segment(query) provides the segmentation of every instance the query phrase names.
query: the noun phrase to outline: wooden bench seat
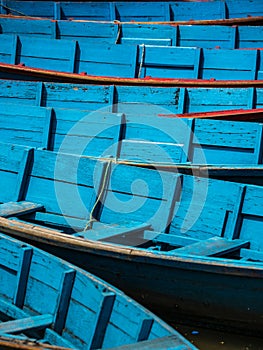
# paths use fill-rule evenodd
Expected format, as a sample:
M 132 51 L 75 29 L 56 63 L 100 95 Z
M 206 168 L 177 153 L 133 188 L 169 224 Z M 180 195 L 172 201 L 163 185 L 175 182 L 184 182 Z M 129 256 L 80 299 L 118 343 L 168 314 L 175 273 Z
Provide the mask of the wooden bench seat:
M 0 216 L 8 218 L 7 217 L 23 215 L 38 211 L 43 209 L 44 207 L 43 205 L 35 203 L 25 201 L 22 201 L 18 202 L 9 202 L 1 204 L 0 205 Z
M 30 317 L 28 317 L 21 319 L 9 321 L 1 323 L 0 324 L 0 334 L 5 334 L 10 333 L 21 332 L 29 330 L 35 330 L 45 328 L 51 325 L 53 321 L 53 316 L 49 314 L 45 314 L 47 315 L 42 315 Z
M 181 248 L 170 251 L 176 253 L 186 255 L 210 256 L 220 256 L 249 246 L 249 241 L 239 240 L 241 239 L 229 240 L 224 238 L 218 237 L 213 237 L 211 238 L 194 243 Z
M 145 242 L 141 233 L 145 230 L 150 229 L 151 224 L 141 224 L 137 223 L 128 227 L 122 226 L 118 224 L 104 224 L 99 222 L 95 222 L 92 229 L 91 229 L 74 234 L 74 236 L 80 237 L 92 240 L 99 241 L 109 242 L 119 244 L 137 245 Z
M 241 255 L 242 260 L 249 260 L 263 262 L 263 252 L 258 251 L 250 249 L 242 248 L 240 252 L 240 257 Z
M 151 241 L 156 244 L 167 244 L 174 247 L 182 247 L 195 243 L 200 241 L 198 240 L 190 237 L 186 237 L 179 235 L 170 234 L 162 233 L 154 231 L 145 230 L 143 238 L 148 241 Z

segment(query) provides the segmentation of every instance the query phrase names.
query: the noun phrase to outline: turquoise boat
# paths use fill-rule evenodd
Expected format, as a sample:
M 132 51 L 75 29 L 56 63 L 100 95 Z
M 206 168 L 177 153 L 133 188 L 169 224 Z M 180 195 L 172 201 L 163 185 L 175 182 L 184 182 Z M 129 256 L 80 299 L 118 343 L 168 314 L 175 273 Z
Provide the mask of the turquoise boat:
M 1 144 L 0 182 L 1 186 L 0 230 L 5 233 L 30 242 L 92 272 L 117 286 L 167 320 L 177 322 L 190 321 L 208 325 L 218 325 L 244 332 L 257 333 L 262 327 L 263 304 L 262 299 L 263 280 L 261 227 L 262 223 L 262 187 L 181 174 L 177 172 L 156 170 L 132 165 L 117 164 L 113 160 L 106 162 L 90 157 L 59 153 L 7 144 Z
M 186 25 L 139 23 L 133 22 L 127 23 L 121 23 L 117 21 L 110 22 L 100 21 L 85 21 L 81 20 L 77 21 L 54 20 L 29 17 L 18 16 L 0 15 L 0 29 L 2 34 L 9 34 L 47 39 L 77 40 L 80 42 L 88 44 L 100 44 L 139 45 L 137 44 L 185 47 L 193 47 L 230 49 L 253 48 L 258 48 L 262 47 L 262 26 L 242 25 L 231 26 L 229 25 L 196 25 L 190 24 Z
M 8 343 L 12 348 L 27 349 L 96 349 L 107 348 L 116 349 L 124 345 L 129 349 L 140 348 L 158 349 L 162 348 L 183 349 L 196 349 L 194 345 L 185 340 L 181 335 L 147 310 L 115 288 L 91 274 L 34 247 L 0 233 L 0 249 L 1 253 L 0 276 L 0 307 L 1 311 L 0 334 L 0 345 L 2 350 L 8 348 Z
M 262 60 L 262 51 L 258 49 L 244 50 L 223 49 L 210 49 L 194 47 L 161 46 L 153 45 L 139 45 L 91 44 L 76 40 L 65 40 L 49 39 L 9 34 L 0 34 L 0 78 L 10 78 L 48 80 L 89 82 L 107 84 L 129 85 L 200 86 L 255 87 L 263 85 Z M 40 48 L 46 47 L 45 52 Z
M 56 20 L 65 19 L 98 20 L 115 21 L 113 20 L 124 21 L 172 21 L 207 20 L 219 20 L 263 16 L 263 10 L 262 2 L 259 0 L 242 0 L 238 2 L 232 0 L 220 1 L 198 2 L 194 2 L 175 1 L 171 2 L 165 1 L 157 1 L 152 4 L 148 2 L 139 1 L 135 3 L 127 1 L 123 2 L 72 2 L 62 1 L 58 2 L 48 1 L 24 1 L 2 0 L 0 8 L 2 14 L 9 14 L 51 18 Z

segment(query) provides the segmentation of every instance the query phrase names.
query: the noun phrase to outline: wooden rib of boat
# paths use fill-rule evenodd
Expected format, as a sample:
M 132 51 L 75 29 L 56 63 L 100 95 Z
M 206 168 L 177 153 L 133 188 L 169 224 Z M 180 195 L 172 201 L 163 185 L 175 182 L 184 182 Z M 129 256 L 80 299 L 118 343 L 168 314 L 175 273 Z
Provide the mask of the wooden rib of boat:
M 118 86 L 47 83 L 27 81 L 0 80 L 0 103 L 11 103 L 41 106 L 46 107 L 55 107 L 71 109 L 82 109 L 90 112 L 102 109 L 106 111 L 107 107 L 112 112 L 129 114 L 136 109 L 143 117 L 148 115 L 171 114 L 177 114 L 177 115 L 189 113 L 189 117 L 195 118 L 202 115 L 195 114 L 199 112 L 203 113 L 202 118 L 213 115 L 204 113 L 213 111 L 214 117 L 232 119 L 232 109 L 252 110 L 250 111 L 233 111 L 233 118 L 244 119 L 247 112 L 249 114 L 248 118 L 253 118 L 253 115 L 257 115 L 257 110 L 263 109 L 263 90 L 259 88 L 183 88 L 173 87 L 169 88 L 151 87 Z
M 140 113 L 131 113 L 127 115 L 119 113 L 111 113 L 106 111 L 90 112 L 81 110 L 53 108 L 0 103 L 0 136 L 1 142 L 5 142 L 46 149 L 52 151 L 105 158 L 112 158 L 116 161 L 127 161 L 134 164 L 159 165 L 167 166 L 183 163 L 205 165 L 239 165 L 254 166 L 262 164 L 263 135 L 263 124 L 255 122 L 242 122 L 196 118 L 171 118 L 151 116 L 145 116 L 143 120 Z
M 11 145 L 1 145 L 0 193 L 1 211 L 0 228 L 2 232 L 19 237 L 92 271 L 106 280 L 118 286 L 163 316 L 175 320 L 186 317 L 199 322 L 213 323 L 257 333 L 262 329 L 262 316 L 263 262 L 261 233 L 262 227 L 262 187 L 179 174 L 172 171 L 166 172 L 110 162 L 100 162 L 94 159 Z
M 17 34 L 25 36 L 55 39 L 77 40 L 84 43 L 95 44 L 101 43 L 108 44 L 137 44 L 170 46 L 187 47 L 197 47 L 210 48 L 219 47 L 223 49 L 252 48 L 257 48 L 262 47 L 262 26 L 232 26 L 200 25 L 196 26 L 190 25 L 184 25 L 138 24 L 133 22 L 129 23 L 111 22 L 66 21 L 60 20 L 36 19 L 32 17 L 13 17 L 0 15 L 0 29 L 2 34 Z
M 91 274 L 34 247 L 0 233 L 1 264 L 0 285 L 0 306 L 1 312 L 0 335 L 10 339 L 0 339 L 1 349 L 8 349 L 8 345 L 15 349 L 83 349 L 118 348 L 123 345 L 132 346 L 139 349 L 141 342 L 150 349 L 159 349 L 167 346 L 173 349 L 197 349 L 177 332 L 167 325 L 154 315 L 113 287 Z
M 7 79 L 9 74 L 25 76 L 27 80 L 32 76 L 40 77 L 58 80 L 62 79 L 86 81 L 101 83 L 132 84 L 158 84 L 167 86 L 185 84 L 185 86 L 211 86 L 229 86 L 255 86 L 263 84 L 262 62 L 263 58 L 261 49 L 242 50 L 212 49 L 156 46 L 150 45 L 108 45 L 98 44 L 90 45 L 86 43 L 75 41 L 35 38 L 5 34 L 1 34 L 0 39 L 0 77 Z M 46 51 L 41 50 L 44 44 Z
M 55 19 L 67 19 L 104 20 L 139 21 L 172 21 L 207 20 L 215 20 L 215 21 L 228 19 L 233 22 L 237 16 L 245 20 L 247 16 L 251 20 L 255 16 L 263 15 L 263 8 L 261 0 L 245 0 L 237 2 L 229 0 L 223 1 L 197 2 L 185 2 L 177 1 L 169 2 L 159 1 L 151 3 L 147 2 L 136 2 L 135 4 L 131 2 L 68 2 L 62 1 L 58 2 L 46 1 L 23 1 L 1 0 L 0 10 L 2 14 L 8 14 L 34 16 L 41 17 L 49 17 Z

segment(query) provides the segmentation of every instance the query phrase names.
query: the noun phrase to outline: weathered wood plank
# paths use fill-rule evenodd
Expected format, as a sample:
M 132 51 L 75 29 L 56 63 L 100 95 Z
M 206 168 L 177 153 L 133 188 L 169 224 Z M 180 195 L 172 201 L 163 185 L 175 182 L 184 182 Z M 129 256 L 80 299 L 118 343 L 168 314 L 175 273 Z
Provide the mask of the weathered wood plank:
M 14 304 L 18 307 L 22 308 L 23 307 L 25 298 L 28 280 L 30 267 L 33 253 L 33 249 L 29 247 L 25 247 L 21 249 L 21 251 L 20 264 L 18 269 L 17 278 L 17 284 L 15 293 L 14 298 Z
M 107 293 L 103 293 L 103 298 L 101 302 L 100 308 L 98 312 L 97 317 L 90 344 L 90 349 L 97 349 L 102 347 L 103 342 L 107 325 L 111 317 L 111 314 L 113 309 L 116 296 L 113 292 L 105 292 Z
M 190 245 L 170 251 L 171 252 L 177 253 L 185 255 L 185 254 L 203 256 L 220 256 L 248 246 L 250 242 L 237 239 L 233 240 L 228 240 L 223 238 L 217 237 L 213 237 L 206 240 L 203 240 L 199 242 L 194 243 Z
M 20 201 L 22 202 L 11 202 L 0 204 L 0 216 L 5 217 L 17 216 L 32 213 L 36 211 L 42 210 L 44 207 L 43 205 L 35 203 L 24 201 Z
M 48 315 L 42 315 L 24 318 L 24 319 L 9 321 L 0 323 L 0 333 L 10 333 L 21 332 L 29 330 L 35 330 L 45 328 L 52 324 L 53 320 L 53 319 L 52 315 L 46 314 Z

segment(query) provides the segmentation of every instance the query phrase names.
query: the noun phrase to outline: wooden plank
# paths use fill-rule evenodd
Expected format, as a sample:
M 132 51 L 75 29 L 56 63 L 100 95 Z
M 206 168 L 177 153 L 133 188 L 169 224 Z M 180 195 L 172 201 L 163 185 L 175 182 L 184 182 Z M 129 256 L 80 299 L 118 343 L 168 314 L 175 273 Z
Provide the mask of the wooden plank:
M 52 135 L 52 126 L 54 111 L 53 109 L 46 109 L 44 126 L 43 130 L 42 143 L 42 148 L 48 150 L 51 148 L 50 139 Z
M 167 244 L 171 246 L 179 246 L 177 247 L 185 246 L 199 242 L 199 241 L 200 240 L 189 237 L 180 235 L 170 234 L 165 234 L 158 232 L 145 230 L 144 233 L 143 238 L 146 240 L 152 241 L 153 243 L 158 244 L 162 243 L 163 244 Z
M 61 18 L 61 4 L 58 2 L 54 2 L 54 13 L 53 18 L 56 20 L 60 20 Z
M 20 167 L 18 173 L 16 185 L 15 194 L 13 199 L 18 202 L 24 199 L 25 192 L 27 184 L 29 171 L 33 161 L 34 149 L 25 149 L 24 148 L 23 157 L 20 163 Z
M 248 247 L 250 243 L 249 241 L 245 241 L 237 239 L 233 240 L 229 240 L 219 237 L 213 237 L 206 240 L 203 240 L 199 242 L 180 248 L 170 251 L 171 252 L 186 255 L 210 256 L 220 256 L 232 252 L 236 251 L 242 248 Z
M 11 318 L 12 319 L 24 319 L 30 316 L 29 314 L 22 309 L 18 307 L 12 303 L 7 301 L 3 298 L 1 298 L 0 301 L 0 309 L 1 313 Z
M 258 251 L 251 249 L 242 248 L 240 251 L 240 255 L 242 258 L 242 260 L 249 260 L 263 262 L 263 253 L 262 251 Z
M 42 106 L 42 99 L 43 95 L 44 83 L 42 82 L 38 82 L 36 88 L 36 92 L 35 105 L 38 106 Z
M 1 334 L 5 333 L 9 333 L 22 332 L 30 330 L 36 330 L 45 328 L 51 325 L 53 321 L 53 316 L 49 314 L 45 314 L 47 315 L 42 315 L 29 317 L 22 319 L 9 321 L 0 323 L 0 332 Z
M 87 348 L 93 349 L 97 349 L 102 347 L 105 334 L 108 323 L 110 321 L 111 315 L 113 309 L 116 296 L 114 293 L 110 292 L 106 292 L 104 293 L 103 294 L 103 298 L 101 302 L 99 310 L 97 314 L 97 318 L 95 322 L 95 326 L 91 337 L 90 346 Z
M 10 62 L 12 64 L 16 64 L 17 62 L 17 53 L 18 41 L 18 37 L 17 35 L 13 35 L 12 38 L 13 39 L 12 44 L 12 48 Z
M 129 226 L 125 227 L 119 225 L 114 223 L 111 225 L 105 225 L 102 223 L 96 222 L 93 229 L 88 230 L 79 232 L 74 236 L 86 238 L 90 240 L 112 242 L 121 244 L 125 244 L 125 241 L 131 240 L 133 238 L 135 242 L 138 236 L 145 230 L 151 229 L 149 224 L 138 224 L 129 223 Z
M 20 257 L 20 261 L 17 276 L 17 284 L 14 297 L 14 305 L 21 308 L 23 307 L 26 294 L 27 285 L 29 274 L 32 257 L 33 253 L 33 249 L 30 247 L 23 247 L 21 250 Z
M 149 338 L 149 334 L 150 335 L 154 320 L 151 318 L 146 318 L 144 319 L 143 319 L 140 325 L 138 332 L 137 337 L 136 336 L 138 342 L 147 340 Z
M 262 164 L 263 160 L 263 124 L 260 124 L 258 129 L 257 132 L 255 139 L 255 150 L 254 148 L 255 162 L 257 164 Z
M 63 273 L 59 295 L 57 306 L 56 314 L 53 328 L 58 334 L 62 334 L 62 332 L 64 328 L 66 323 L 66 319 L 70 302 L 73 286 L 75 281 L 76 271 L 72 269 L 67 271 Z
M 18 202 L 11 202 L 0 204 L 0 216 L 8 218 L 8 217 L 15 216 L 23 215 L 35 212 L 44 209 L 43 205 L 25 201 L 22 201 Z
M 51 329 L 49 328 L 48 327 L 45 331 L 45 333 L 43 341 L 44 341 L 50 344 L 55 344 L 59 347 L 64 347 L 68 350 L 69 349 L 74 349 L 75 347 L 75 345 L 67 339 L 64 337 L 60 335 Z M 56 350 L 55 348 L 54 350 Z

